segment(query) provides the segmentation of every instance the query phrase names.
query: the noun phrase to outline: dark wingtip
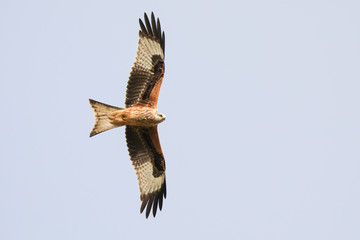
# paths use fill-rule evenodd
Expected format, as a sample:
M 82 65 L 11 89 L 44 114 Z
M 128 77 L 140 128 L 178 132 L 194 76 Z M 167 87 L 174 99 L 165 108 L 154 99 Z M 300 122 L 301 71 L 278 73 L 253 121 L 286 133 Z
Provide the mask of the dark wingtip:
M 140 208 L 140 212 L 141 214 L 144 210 L 147 204 L 148 200 L 147 196 L 144 200 L 144 197 L 141 197 L 142 203 Z
M 160 196 L 159 194 L 156 194 L 153 204 L 153 217 L 157 216 L 156 215 L 158 203 Z
M 154 19 L 155 21 L 155 17 L 153 12 L 151 12 L 151 19 Z
M 163 30 L 162 34 L 161 43 L 164 53 L 165 53 L 165 34 Z
M 166 185 L 166 179 L 164 179 L 164 182 L 162 186 L 162 192 L 165 199 L 166 199 L 167 190 Z
M 140 19 L 139 20 L 139 24 L 142 32 L 147 35 L 151 37 L 155 37 L 159 42 L 161 46 L 164 53 L 165 53 L 165 36 L 164 31 L 161 31 L 161 27 L 159 18 L 156 18 L 153 12 L 151 12 L 150 19 L 150 21 L 148 16 L 145 11 L 144 14 L 144 21 Z
M 140 209 L 140 214 L 141 212 L 142 214 L 146 207 L 146 210 L 145 217 L 148 218 L 152 208 L 153 216 L 154 217 L 155 217 L 157 212 L 157 208 L 159 208 L 160 212 L 162 210 L 163 202 L 163 198 L 166 198 L 166 182 L 165 180 L 160 189 L 155 192 L 145 195 L 141 195 L 140 198 L 142 202 Z
M 153 33 L 154 36 L 157 37 L 157 28 L 154 14 L 153 13 L 152 11 L 151 16 L 151 22 Z
M 144 13 L 144 19 L 148 35 L 151 36 L 153 36 L 153 33 L 151 25 L 148 17 L 146 13 Z
M 150 214 L 154 199 L 155 196 L 151 196 L 147 205 L 146 212 L 146 218 L 148 218 L 149 214 Z
M 139 18 L 139 23 L 141 30 L 144 34 L 148 34 L 145 26 L 142 20 Z

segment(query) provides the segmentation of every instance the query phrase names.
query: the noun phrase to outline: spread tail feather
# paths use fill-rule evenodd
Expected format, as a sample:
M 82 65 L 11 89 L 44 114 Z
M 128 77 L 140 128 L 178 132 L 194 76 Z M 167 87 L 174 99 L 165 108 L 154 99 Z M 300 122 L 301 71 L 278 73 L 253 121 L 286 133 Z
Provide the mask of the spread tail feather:
M 121 108 L 101 103 L 96 101 L 92 99 L 89 99 L 90 104 L 94 111 L 95 117 L 95 123 L 93 128 L 90 134 L 90 138 L 91 137 L 100 133 L 119 126 L 112 123 L 108 116 L 108 114 L 116 110 L 119 110 L 123 108 Z

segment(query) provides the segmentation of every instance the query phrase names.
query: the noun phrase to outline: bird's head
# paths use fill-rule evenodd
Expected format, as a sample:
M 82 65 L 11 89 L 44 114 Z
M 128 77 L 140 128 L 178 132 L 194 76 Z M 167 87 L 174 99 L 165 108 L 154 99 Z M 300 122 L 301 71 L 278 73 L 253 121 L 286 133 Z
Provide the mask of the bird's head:
M 155 115 L 155 120 L 159 123 L 164 121 L 166 117 L 165 115 L 157 111 Z

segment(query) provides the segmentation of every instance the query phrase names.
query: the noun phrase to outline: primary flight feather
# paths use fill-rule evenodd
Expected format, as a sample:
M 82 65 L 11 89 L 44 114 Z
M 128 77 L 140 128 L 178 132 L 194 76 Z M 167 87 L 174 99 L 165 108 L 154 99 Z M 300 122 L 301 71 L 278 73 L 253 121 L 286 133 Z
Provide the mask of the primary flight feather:
M 95 123 L 93 129 L 90 134 L 90 137 L 115 127 L 126 126 L 125 130 L 128 149 L 131 160 L 136 172 L 140 190 L 140 198 L 142 202 L 140 209 L 141 214 L 146 208 L 146 219 L 152 210 L 154 218 L 158 208 L 162 209 L 163 200 L 166 196 L 165 162 L 158 135 L 157 125 L 165 120 L 165 116 L 157 110 L 157 104 L 160 89 L 164 75 L 165 36 L 161 29 L 159 18 L 156 20 L 153 12 L 151 15 L 151 22 L 145 12 L 144 17 L 144 22 L 139 18 L 140 26 L 138 48 L 135 62 L 131 71 L 127 86 L 125 108 L 121 108 L 101 103 L 91 99 L 89 100 L 95 114 Z

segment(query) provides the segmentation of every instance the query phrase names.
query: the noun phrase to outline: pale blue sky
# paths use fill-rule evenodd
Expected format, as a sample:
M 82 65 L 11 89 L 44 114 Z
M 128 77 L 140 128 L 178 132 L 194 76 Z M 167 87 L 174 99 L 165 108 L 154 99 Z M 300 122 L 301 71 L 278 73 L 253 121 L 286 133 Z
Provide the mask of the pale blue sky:
M 300 239 L 360 239 L 360 95 L 360 1 L 344 1 L 209 1 L 13 1 L 1 0 L 0 5 L 0 91 L 1 127 L 0 144 L 0 240 L 138 239 Z M 88 137 L 94 121 L 88 98 L 123 107 L 127 81 L 136 53 L 139 27 L 138 20 L 146 12 L 154 11 L 166 33 L 166 71 L 159 101 L 159 110 L 168 117 L 158 128 L 166 161 L 168 196 L 156 219 L 139 214 L 140 200 L 136 176 L 128 156 L 123 128 L 115 129 L 92 138 Z

